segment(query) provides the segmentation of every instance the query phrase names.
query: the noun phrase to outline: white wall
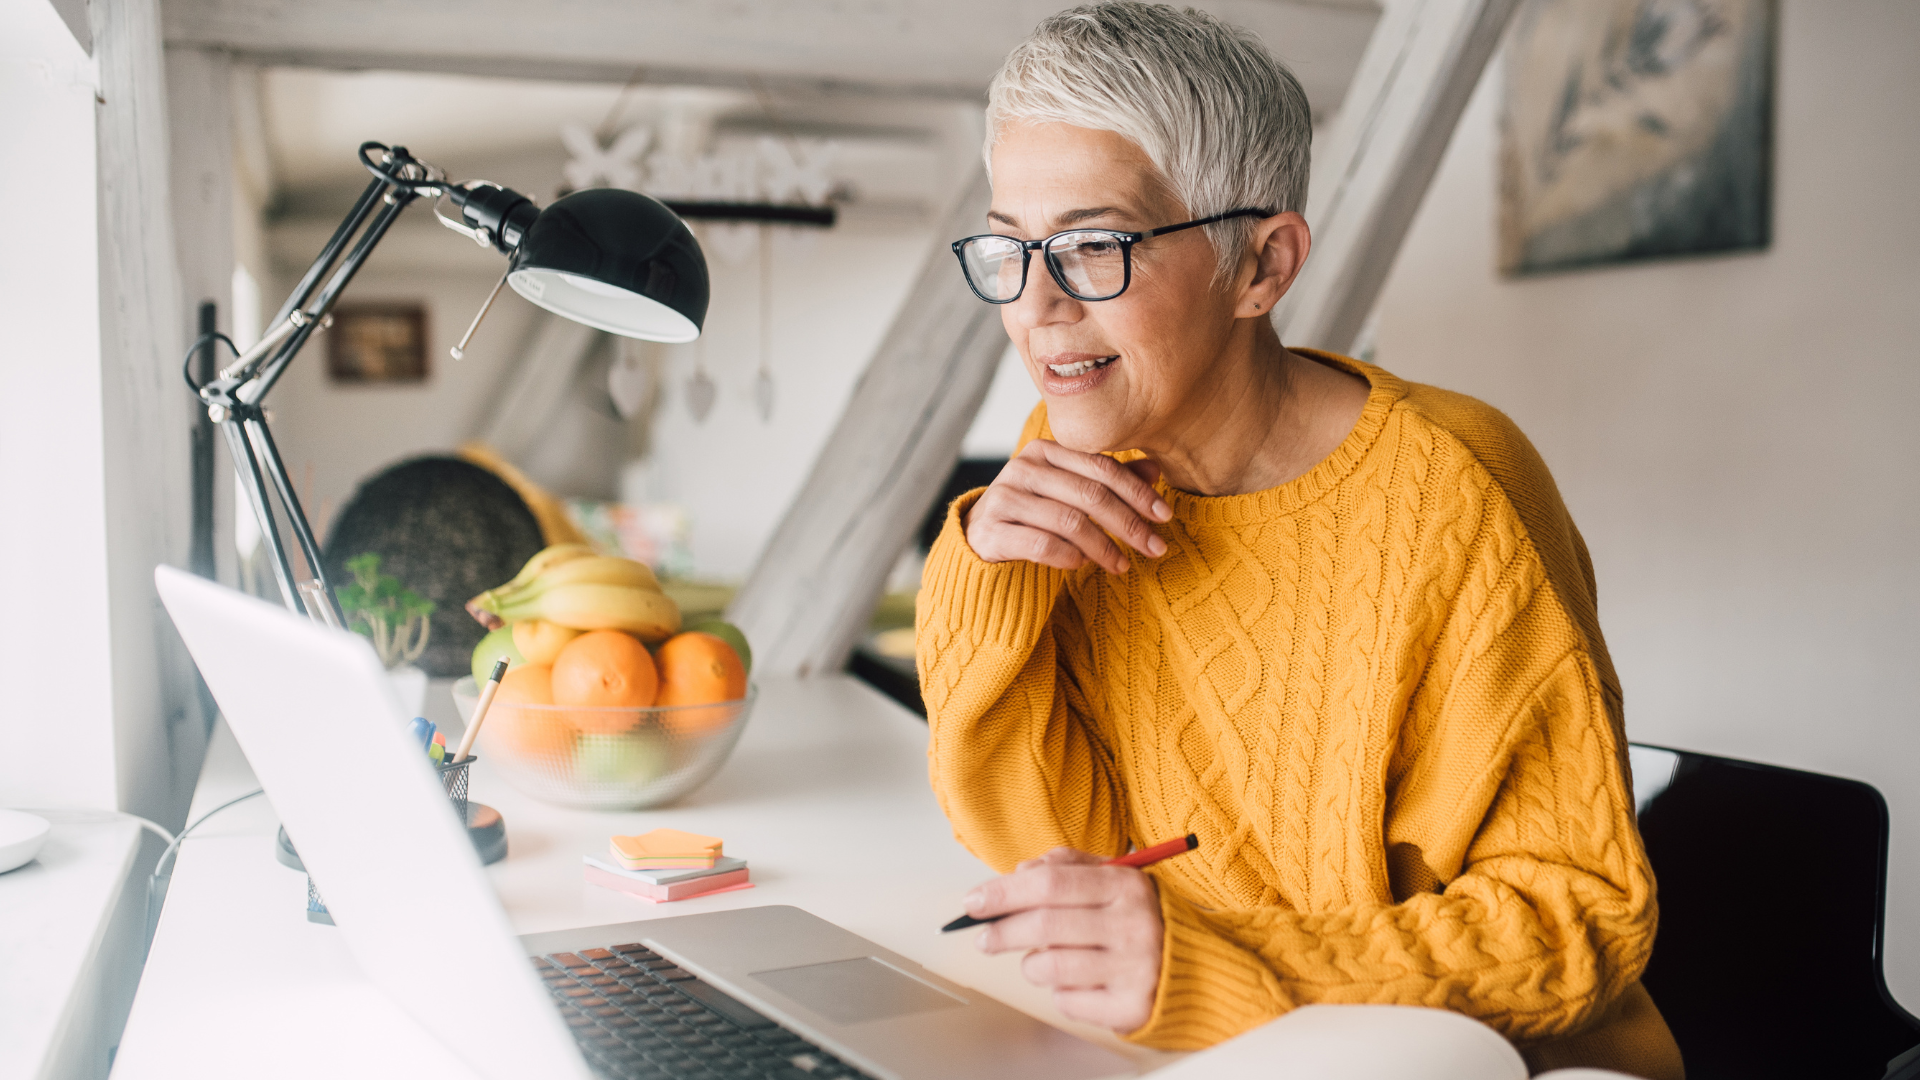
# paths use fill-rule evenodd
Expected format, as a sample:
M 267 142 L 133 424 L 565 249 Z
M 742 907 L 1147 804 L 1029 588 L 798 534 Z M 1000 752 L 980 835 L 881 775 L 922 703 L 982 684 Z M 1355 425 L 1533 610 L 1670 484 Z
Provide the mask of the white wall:
M 117 807 L 110 685 L 104 674 L 109 646 L 100 350 L 99 263 L 95 206 L 95 68 L 46 0 L 0 0 L 0 142 L 7 167 L 0 169 L 0 205 L 34 208 L 11 216 L 9 247 L 33 257 L 0 259 L 0 409 L 0 504 L 9 508 L 0 532 L 0 564 L 9 568 L 11 614 L 0 620 L 0 679 L 9 689 L 0 699 L 0 806 Z
M 1510 281 L 1495 275 L 1497 62 L 1464 118 L 1383 295 L 1376 359 L 1401 375 L 1473 394 L 1507 411 L 1540 447 L 1594 554 L 1603 625 L 1624 683 L 1629 733 L 1633 739 L 1865 779 L 1887 796 L 1893 819 L 1887 975 L 1897 997 L 1920 1010 L 1920 701 L 1912 678 L 1920 663 L 1920 426 L 1912 417 L 1920 391 L 1920 126 L 1920 5 L 1872 0 L 1783 0 L 1778 66 L 1773 247 L 1764 253 L 1642 264 Z M 1791 904 L 1768 881 L 1792 882 L 1793 867 L 1777 866 L 1730 894 L 1729 902 Z

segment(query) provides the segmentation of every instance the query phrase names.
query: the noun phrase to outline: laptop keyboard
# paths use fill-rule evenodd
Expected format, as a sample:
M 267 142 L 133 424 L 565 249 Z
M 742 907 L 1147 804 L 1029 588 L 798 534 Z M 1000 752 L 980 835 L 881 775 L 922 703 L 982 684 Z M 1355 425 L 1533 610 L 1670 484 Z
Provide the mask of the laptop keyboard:
M 623 1080 L 719 1080 L 836 1080 L 868 1076 L 841 1062 L 816 1045 L 778 1025 L 755 1010 L 637 943 L 532 958 L 533 964 L 554 995 L 589 1062 L 602 1075 Z

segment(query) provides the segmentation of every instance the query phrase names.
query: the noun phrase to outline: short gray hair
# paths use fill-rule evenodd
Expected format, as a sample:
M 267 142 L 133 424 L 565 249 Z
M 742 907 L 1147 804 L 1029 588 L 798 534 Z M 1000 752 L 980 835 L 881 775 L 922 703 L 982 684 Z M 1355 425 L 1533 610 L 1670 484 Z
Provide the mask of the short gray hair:
M 1312 125 L 1308 101 L 1296 77 L 1249 32 L 1192 8 L 1120 0 L 1074 7 L 1047 18 L 1008 57 L 989 88 L 984 152 L 988 164 L 1001 127 L 1012 121 L 1057 122 L 1120 134 L 1139 145 L 1169 188 L 1195 218 L 1252 206 L 1272 213 L 1303 210 L 1307 193 Z M 1220 281 L 1231 277 L 1252 231 L 1251 219 L 1241 218 L 1204 227 L 1218 254 Z

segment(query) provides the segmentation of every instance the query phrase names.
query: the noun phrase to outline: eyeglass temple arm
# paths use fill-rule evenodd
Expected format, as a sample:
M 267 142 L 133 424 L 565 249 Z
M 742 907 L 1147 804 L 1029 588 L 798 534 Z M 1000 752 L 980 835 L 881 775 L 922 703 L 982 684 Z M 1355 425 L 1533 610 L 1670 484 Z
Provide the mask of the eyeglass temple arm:
M 1218 222 L 1242 216 L 1270 216 L 1268 211 L 1256 208 L 1243 208 L 1222 213 L 1183 223 L 1176 224 L 1147 231 L 1139 234 L 1143 238 L 1158 236 Z

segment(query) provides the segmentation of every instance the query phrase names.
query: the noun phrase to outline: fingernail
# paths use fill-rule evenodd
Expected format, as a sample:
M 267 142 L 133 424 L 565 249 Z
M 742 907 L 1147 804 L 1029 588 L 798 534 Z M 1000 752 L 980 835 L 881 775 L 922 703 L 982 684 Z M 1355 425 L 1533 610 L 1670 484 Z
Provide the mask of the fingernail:
M 984 902 L 983 893 L 979 890 L 974 890 L 966 895 L 962 902 L 963 906 L 970 914 L 978 911 Z
M 988 933 L 984 932 L 975 937 L 975 948 L 983 953 L 989 951 L 989 946 Z
M 1166 543 L 1159 536 L 1155 535 L 1150 537 L 1147 543 L 1147 550 L 1150 555 L 1157 557 L 1165 554 L 1167 547 Z
M 1116 573 L 1121 574 L 1127 573 L 1130 567 L 1129 561 L 1123 558 L 1119 562 Z
M 1171 519 L 1171 511 L 1170 507 L 1164 500 L 1156 499 L 1150 510 L 1157 519 L 1164 522 Z

